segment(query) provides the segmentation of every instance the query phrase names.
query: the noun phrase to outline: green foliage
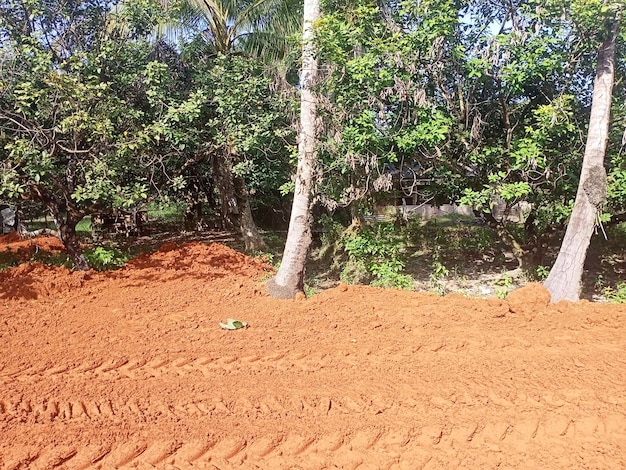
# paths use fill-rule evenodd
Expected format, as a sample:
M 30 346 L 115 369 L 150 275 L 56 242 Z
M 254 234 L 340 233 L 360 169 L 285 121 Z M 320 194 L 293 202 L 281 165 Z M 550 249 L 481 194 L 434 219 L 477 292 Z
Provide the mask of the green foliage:
M 534 121 L 527 126 L 524 135 L 513 139 L 510 154 L 504 149 L 498 146 L 488 147 L 470 157 L 470 161 L 476 167 L 475 171 L 486 179 L 485 184 L 480 188 L 465 188 L 458 203 L 470 205 L 480 210 L 490 213 L 496 201 L 504 201 L 509 207 L 523 200 L 534 205 L 535 225 L 542 228 L 560 221 L 556 216 L 554 208 L 566 207 L 568 202 L 563 196 L 573 197 L 576 187 L 576 175 L 572 170 L 579 167 L 582 152 L 576 141 L 578 137 L 573 122 L 572 96 L 565 95 L 548 104 L 540 106 L 533 111 Z M 554 184 L 555 178 L 559 179 L 560 186 L 557 190 L 547 191 L 547 185 Z M 579 147 L 564 157 L 563 152 L 564 145 L 574 148 Z
M 52 253 L 45 251 L 36 251 L 32 257 L 30 261 L 37 262 L 53 266 L 63 266 L 69 269 L 74 269 L 74 264 L 68 255 L 64 253 Z
M 149 219 L 157 221 L 158 223 L 167 224 L 177 224 L 182 223 L 185 209 L 184 204 L 172 200 L 168 198 L 165 198 L 151 203 L 146 207 Z
M 126 0 L 112 11 L 110 1 L 69 2 L 62 0 L 6 0 L 0 7 L 0 195 L 11 200 L 31 199 L 58 206 L 60 215 L 79 219 L 97 209 L 134 208 L 159 195 L 180 202 L 173 223 L 182 220 L 183 201 L 217 202 L 215 163 L 227 161 L 232 173 L 246 179 L 253 207 L 277 207 L 292 192 L 296 150 L 297 87 L 293 72 L 296 57 L 285 46 L 300 46 L 291 35 L 293 22 L 277 25 L 274 18 L 299 16 L 302 7 L 291 2 L 243 2 L 194 2 L 204 12 L 186 10 L 181 2 L 169 3 L 185 27 L 176 46 L 169 45 L 160 26 L 170 18 L 158 0 Z M 418 195 L 438 203 L 461 201 L 488 215 L 496 202 L 511 207 L 523 201 L 533 208 L 520 222 L 490 221 L 527 248 L 543 246 L 548 235 L 565 226 L 572 209 L 584 146 L 596 53 L 620 2 L 533 0 L 503 7 L 496 2 L 466 2 L 435 0 L 383 2 L 326 0 L 317 28 L 319 58 L 325 73 L 317 85 L 321 130 L 316 188 L 317 201 L 331 209 L 405 195 L 400 178 L 408 176 L 421 181 Z M 403 285 L 403 259 L 398 252 L 385 251 L 380 245 L 399 243 L 399 234 L 358 232 L 362 239 L 345 242 L 354 269 L 345 276 L 366 277 L 382 285 Z M 615 88 L 612 132 L 607 161 L 608 193 L 603 220 L 626 211 L 626 155 L 622 145 L 626 87 L 619 79 Z M 457 231 L 444 241 L 454 250 L 493 250 L 496 233 L 477 228 Z M 330 245 L 338 238 L 342 227 L 323 220 L 323 244 Z M 268 68 L 258 53 L 287 58 L 286 65 Z M 432 261 L 434 280 L 446 278 L 444 257 Z M 625 74 L 623 42 L 618 45 L 617 77 Z M 430 226 L 414 237 L 429 238 L 435 230 Z
M 332 216 L 327 214 L 323 214 L 319 219 L 319 224 L 321 227 L 322 232 L 321 239 L 322 247 L 328 247 L 332 246 L 341 239 L 342 235 L 345 231 L 345 227 Z
M 346 263 L 340 274 L 340 280 L 347 284 L 353 284 L 366 283 L 371 280 L 371 274 L 368 270 L 365 262 L 361 260 L 351 260 L 347 263 Z
M 428 196 L 436 203 L 461 202 L 489 214 L 495 204 L 505 204 L 505 212 L 520 202 L 527 208 L 520 221 L 485 219 L 503 228 L 504 240 L 524 247 L 545 246 L 547 234 L 566 225 L 577 188 L 588 117 L 595 54 L 606 25 L 615 13 L 613 2 L 523 2 L 506 10 L 491 2 L 457 2 L 441 0 L 380 3 L 363 0 L 345 3 L 328 0 L 317 30 L 320 57 L 328 72 L 318 86 L 325 139 L 319 145 L 320 169 L 318 186 L 322 203 L 333 209 L 384 191 L 404 189 L 398 179 L 412 172 L 413 178 L 426 180 Z M 604 210 L 615 213 L 626 209 L 624 158 L 621 153 L 608 164 L 609 196 Z M 614 136 L 616 149 L 620 146 L 621 133 Z M 615 120 L 623 119 L 625 112 L 619 112 Z
M 373 227 L 364 227 L 355 232 L 345 235 L 342 240 L 345 251 L 348 253 L 349 259 L 356 266 L 357 274 L 365 272 L 371 275 L 373 279 L 370 284 L 374 286 L 404 289 L 411 289 L 413 285 L 413 278 L 403 273 L 405 265 L 400 256 L 401 243 L 394 225 L 390 224 L 378 224 Z M 344 272 L 344 281 L 348 280 Z
M 429 280 L 431 283 L 433 289 L 441 296 L 446 294 L 447 290 L 444 282 L 449 274 L 449 271 L 442 261 L 442 253 L 445 237 L 445 231 L 438 228 L 432 241 L 432 257 L 431 272 L 429 275 Z
M 535 271 L 535 275 L 536 279 L 540 281 L 544 281 L 548 277 L 550 270 L 548 267 L 541 265 L 536 267 Z
M 108 248 L 100 246 L 93 249 L 86 250 L 84 254 L 87 259 L 90 266 L 94 269 L 100 271 L 104 271 L 117 269 L 123 266 L 130 258 L 128 254 L 116 248 Z
M 391 179 L 385 173 L 390 164 L 415 160 L 417 155 L 434 154 L 438 145 L 442 144 L 450 133 L 452 119 L 445 110 L 427 99 L 425 92 L 426 71 L 433 63 L 434 39 L 455 26 L 456 12 L 449 2 L 402 2 L 390 7 L 395 20 L 402 24 L 392 28 L 379 6 L 372 1 L 328 2 L 326 13 L 319 23 L 318 35 L 321 60 L 329 63 L 327 75 L 317 89 L 323 97 L 320 110 L 328 138 L 320 143 L 319 159 L 322 166 L 320 187 L 325 196 L 324 203 L 331 208 L 343 206 L 391 188 Z
M 496 297 L 503 300 L 507 297 L 513 286 L 513 282 L 512 278 L 508 275 L 504 275 L 502 278 L 495 281 L 496 287 L 495 293 Z
M 306 297 L 309 298 L 318 293 L 319 291 L 319 289 L 315 287 L 305 284 L 304 288 L 305 294 Z
M 615 288 L 606 287 L 603 291 L 603 295 L 606 297 L 609 302 L 622 304 L 626 303 L 626 282 L 622 282 L 617 284 Z
M 612 213 L 626 213 L 626 156 L 623 152 L 611 157 L 611 168 L 607 173 L 607 196 L 606 209 Z
M 289 102 L 286 96 L 272 92 L 270 79 L 261 63 L 249 57 L 230 55 L 220 55 L 209 62 L 203 57 L 197 57 L 202 51 L 190 47 L 183 55 L 199 60 L 192 74 L 193 83 L 207 98 L 201 115 L 202 123 L 198 122 L 203 140 L 203 148 L 220 158 L 228 161 L 234 174 L 245 179 L 250 194 L 254 196 L 253 201 L 261 201 L 264 206 L 280 205 L 283 196 L 290 191 L 291 158 L 295 142 L 295 134 L 291 128 L 287 111 Z
M 444 251 L 453 257 L 465 253 L 477 254 L 481 255 L 493 251 L 498 245 L 498 237 L 494 230 L 488 226 L 482 225 L 473 225 L 455 222 L 454 219 L 445 226 L 446 220 L 441 220 L 425 223 L 418 221 L 410 221 L 407 230 L 408 242 L 417 250 L 433 251 L 439 247 L 438 259 L 442 260 Z
M 429 275 L 429 280 L 431 283 L 432 287 L 438 295 L 443 296 L 448 292 L 445 286 L 444 282 L 445 278 L 449 275 L 449 271 L 446 267 L 440 260 L 440 258 L 438 250 L 435 250 L 433 254 L 433 259 L 431 267 L 431 272 Z
M 3 32 L 14 39 L 3 43 L 0 79 L 8 91 L 0 96 L 0 121 L 3 131 L 0 135 L 0 193 L 10 198 L 38 200 L 59 213 L 58 220 L 64 220 L 67 213 L 77 220 L 99 207 L 129 208 L 145 200 L 152 185 L 159 184 L 157 174 L 150 168 L 155 165 L 170 172 L 169 163 L 161 155 L 170 155 L 172 145 L 180 145 L 173 121 L 188 121 L 197 114 L 197 110 L 184 108 L 185 101 L 174 82 L 177 78 L 170 65 L 151 60 L 151 46 L 143 41 L 133 41 L 107 30 L 106 21 L 108 2 L 98 0 L 84 4 L 84 8 L 73 10 L 71 2 L 34 0 L 28 4 L 14 5 L 0 14 L 30 14 L 36 29 L 20 29 L 10 22 L 3 22 Z M 162 135 L 173 136 L 157 149 L 155 144 Z M 50 43 L 53 36 L 59 37 L 59 42 Z
M 20 263 L 19 258 L 16 254 L 10 251 L 0 252 L 0 271 L 4 270 L 17 265 Z

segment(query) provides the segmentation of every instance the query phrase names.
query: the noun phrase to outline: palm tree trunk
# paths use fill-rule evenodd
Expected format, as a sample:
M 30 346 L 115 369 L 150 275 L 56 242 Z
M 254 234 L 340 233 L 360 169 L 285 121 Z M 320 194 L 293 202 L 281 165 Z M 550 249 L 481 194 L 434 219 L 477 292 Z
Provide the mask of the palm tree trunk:
M 619 14 L 611 26 L 610 37 L 604 41 L 599 50 L 597 68 L 593 93 L 588 134 L 579 185 L 574 206 L 558 256 L 544 285 L 550 291 L 552 303 L 562 300 L 579 301 L 583 269 L 591 237 L 606 197 L 606 173 L 604 167 L 604 160 L 608 137 L 614 75 L 617 33 L 619 29 Z
M 313 24 L 320 16 L 320 0 L 304 0 L 304 14 L 302 57 L 300 134 L 294 196 L 288 233 L 281 265 L 277 274 L 267 284 L 268 292 L 272 297 L 285 299 L 294 298 L 296 294 L 304 292 L 304 279 L 306 262 L 311 242 L 311 198 L 314 167 L 317 157 L 316 150 L 317 126 L 317 99 L 311 89 L 317 78 L 318 71 Z

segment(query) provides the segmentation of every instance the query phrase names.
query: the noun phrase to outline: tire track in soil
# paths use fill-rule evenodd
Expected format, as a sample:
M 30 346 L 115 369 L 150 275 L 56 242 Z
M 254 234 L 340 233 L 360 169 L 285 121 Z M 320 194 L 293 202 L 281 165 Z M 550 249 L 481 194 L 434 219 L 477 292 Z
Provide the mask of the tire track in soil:
M 225 356 L 182 356 L 172 360 L 171 355 L 149 359 L 126 357 L 111 358 L 77 364 L 70 364 L 26 367 L 9 370 L 5 367 L 0 372 L 0 382 L 9 383 L 14 380 L 21 381 L 30 381 L 42 379 L 64 378 L 68 376 L 76 377 L 80 375 L 101 376 L 115 374 L 130 378 L 156 377 L 162 375 L 176 375 L 180 376 L 199 373 L 205 376 L 212 376 L 216 370 L 223 373 L 256 372 L 272 369 L 287 372 L 315 372 L 328 367 L 336 367 L 339 359 L 343 368 L 350 366 L 357 367 L 363 366 L 363 355 L 337 352 L 332 353 L 314 353 L 310 351 L 285 351 L 269 355 Z M 386 364 L 388 355 L 398 353 L 395 348 L 380 349 L 375 356 L 366 351 L 368 363 Z M 438 352 L 440 348 L 424 348 L 432 352 Z
M 511 441 L 513 447 L 526 446 L 531 449 L 534 443 L 569 448 L 574 443 L 583 443 L 591 435 L 604 438 L 612 436 L 607 442 L 614 445 L 625 438 L 624 420 L 615 416 L 610 419 L 592 418 L 578 422 L 540 419 L 531 419 L 512 424 L 506 422 L 453 426 L 446 424 L 407 428 L 381 428 L 373 427 L 353 433 L 334 432 L 319 436 L 304 435 L 296 433 L 278 434 L 248 440 L 239 436 L 234 436 L 188 442 L 133 440 L 111 446 L 101 445 L 90 445 L 80 449 L 75 447 L 45 448 L 38 451 L 30 449 L 22 455 L 15 455 L 3 465 L 2 470 L 34 469 L 88 469 L 162 468 L 173 469 L 204 468 L 230 469 L 235 468 L 327 468 L 331 464 L 341 468 L 389 468 L 395 465 L 410 464 L 412 468 L 421 468 L 437 455 L 441 458 L 453 458 L 457 449 L 471 449 L 477 454 L 474 463 L 480 462 L 480 452 L 506 452 Z M 616 428 L 621 430 L 622 434 L 615 434 Z
M 52 367 L 39 366 L 9 371 L 0 371 L 0 382 L 9 383 L 14 380 L 21 381 L 29 381 L 59 377 L 64 380 L 67 376 L 76 377 L 81 375 L 94 376 L 101 376 L 109 374 L 115 374 L 131 378 L 137 378 L 154 377 L 162 375 L 176 375 L 180 376 L 197 373 L 206 376 L 213 376 L 215 371 L 231 373 L 246 371 L 253 371 L 257 372 L 271 368 L 286 371 L 315 372 L 333 363 L 327 354 L 317 354 L 301 352 L 286 352 L 265 356 L 253 355 L 241 357 L 234 356 L 212 357 L 180 357 L 175 359 L 158 357 L 150 360 L 122 357 L 77 365 L 73 364 L 59 365 Z
M 574 442 L 583 443 L 592 437 L 622 448 L 626 438 L 626 416 L 617 413 L 609 416 L 584 416 L 575 420 L 554 414 L 547 416 L 545 412 L 518 422 L 480 422 L 419 426 L 408 429 L 372 429 L 359 432 L 355 435 L 337 433 L 320 436 L 310 436 L 295 434 L 268 436 L 251 440 L 235 437 L 218 440 L 181 443 L 174 441 L 130 441 L 111 446 L 89 446 L 83 449 L 65 447 L 36 450 L 30 449 L 27 454 L 6 460 L 3 470 L 65 468 L 69 469 L 98 468 L 208 468 L 234 468 L 253 465 L 263 468 L 284 468 L 291 465 L 307 468 L 325 468 L 330 454 L 334 463 L 347 462 L 354 468 L 355 462 L 378 462 L 373 468 L 386 468 L 399 462 L 429 462 L 434 451 L 454 455 L 454 449 L 468 447 L 479 451 L 502 452 L 507 450 L 507 442 L 512 441 L 517 447 L 542 442 L 566 448 Z M 179 418 L 208 415 L 219 418 L 229 414 L 245 417 L 253 410 L 261 414 L 301 412 L 309 416 L 322 416 L 331 412 L 342 412 L 347 421 L 356 421 L 362 413 L 376 413 L 375 398 L 354 397 L 270 396 L 258 402 L 218 399 L 212 402 L 181 403 L 171 408 L 162 406 L 157 415 L 163 416 L 165 411 Z M 24 417 L 29 414 L 45 416 L 49 419 L 92 419 L 96 417 L 134 419 L 145 418 L 143 407 L 156 417 L 156 407 L 133 402 L 125 407 L 120 403 L 79 401 L 63 402 L 22 399 L 18 401 L 3 400 L 0 404 L 0 414 Z M 402 403 L 398 401 L 389 405 L 397 413 L 402 413 Z
M 85 448 L 59 447 L 28 450 L 27 454 L 7 459 L 3 469 L 17 470 L 23 468 L 36 469 L 133 468 L 246 468 L 286 468 L 293 465 L 308 468 L 326 468 L 330 464 L 346 463 L 341 468 L 356 468 L 358 463 L 375 462 L 370 468 L 387 468 L 398 463 L 427 464 L 435 453 L 453 458 L 457 449 L 469 448 L 476 452 L 506 452 L 510 448 L 526 447 L 530 449 L 537 443 L 565 448 L 599 439 L 619 451 L 626 440 L 626 417 L 618 413 L 606 416 L 584 416 L 574 420 L 561 415 L 542 412 L 518 421 L 443 423 L 439 425 L 368 429 L 354 434 L 337 432 L 326 435 L 277 434 L 249 440 L 238 436 L 206 441 L 201 440 L 189 442 L 137 440 L 109 445 L 91 445 Z M 357 422 L 361 414 L 373 411 L 363 398 L 344 397 L 340 399 L 325 397 L 296 396 L 286 397 L 274 396 L 256 403 L 245 400 L 217 400 L 213 403 L 183 403 L 173 407 L 172 413 L 181 419 L 208 414 L 217 418 L 234 414 L 245 418 L 252 409 L 268 414 L 274 412 L 303 413 L 313 417 L 331 412 L 335 402 L 348 422 Z M 141 404 L 130 405 L 121 411 L 110 404 L 104 407 L 77 401 L 66 403 L 51 402 L 45 406 L 33 405 L 34 401 L 23 400 L 18 403 L 2 401 L 2 414 L 36 413 L 40 410 L 63 419 L 91 418 L 98 414 L 92 410 L 109 409 L 104 415 L 108 417 L 123 415 L 125 419 L 134 419 L 128 413 L 141 414 Z M 402 403 L 391 406 L 402 407 Z
M 166 418 L 215 417 L 223 417 L 227 416 L 244 418 L 252 416 L 296 415 L 322 417 L 330 414 L 357 415 L 376 415 L 386 412 L 401 414 L 405 406 L 391 398 L 383 396 L 310 395 L 265 395 L 258 399 L 241 397 L 237 398 L 214 397 L 210 399 L 166 403 L 155 397 L 148 397 L 144 400 L 101 399 L 59 398 L 42 398 L 36 394 L 31 397 L 22 396 L 16 399 L 0 399 L 0 420 L 8 420 L 14 418 L 36 423 L 46 423 L 57 420 L 66 422 L 72 420 L 96 421 L 127 419 L 138 421 L 155 421 Z
M 414 410 L 416 404 L 380 395 L 354 396 L 312 395 L 291 397 L 267 396 L 257 401 L 225 399 L 220 397 L 210 400 L 181 403 L 159 403 L 112 400 L 89 400 L 58 398 L 21 397 L 17 399 L 3 399 L 0 394 L 0 418 L 14 417 L 31 418 L 36 422 L 46 422 L 56 419 L 66 420 L 77 419 L 112 419 L 129 416 L 142 421 L 151 416 L 187 417 L 192 416 L 212 416 L 284 413 L 306 413 L 316 416 L 323 416 L 329 413 L 360 414 L 378 414 L 385 413 L 401 415 L 404 407 Z M 0 380 L 6 384 L 55 379 L 65 382 L 71 379 L 90 380 L 94 377 L 110 376 L 143 379 L 147 377 L 200 375 L 213 378 L 216 372 L 255 372 L 273 369 L 288 371 L 318 371 L 336 362 L 330 355 L 288 351 L 265 356 L 254 355 L 241 357 L 227 356 L 219 358 L 186 356 L 173 359 L 157 358 L 149 360 L 123 357 L 80 364 L 63 364 L 52 367 L 34 367 L 0 373 Z M 517 405 L 490 392 L 489 398 L 491 403 L 512 409 Z M 622 434 L 626 433 L 625 416 L 617 415 L 617 422 L 622 424 L 613 427 Z M 445 409 L 447 400 L 430 397 L 430 402 Z M 586 391 L 582 390 L 577 394 L 584 397 Z

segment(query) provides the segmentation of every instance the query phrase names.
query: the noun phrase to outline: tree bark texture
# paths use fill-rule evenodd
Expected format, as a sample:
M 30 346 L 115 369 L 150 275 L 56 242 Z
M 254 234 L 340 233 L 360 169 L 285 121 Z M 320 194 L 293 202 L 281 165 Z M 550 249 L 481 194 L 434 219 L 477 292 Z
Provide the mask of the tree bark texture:
M 264 251 L 267 247 L 264 241 L 253 218 L 249 199 L 249 195 L 245 181 L 242 176 L 233 175 L 233 180 L 239 211 L 239 226 L 246 251 Z
M 76 232 L 76 226 L 83 216 L 69 209 L 66 210 L 66 215 L 64 218 L 61 210 L 53 201 L 49 201 L 46 205 L 50 211 L 54 221 L 58 229 L 59 237 L 66 249 L 68 254 L 73 262 L 76 270 L 84 271 L 88 271 L 90 267 L 85 257 L 79 242 Z
M 90 267 L 84 255 L 76 233 L 76 225 L 81 221 L 85 214 L 70 202 L 68 194 L 60 198 L 53 196 L 43 189 L 35 185 L 30 187 L 36 199 L 42 202 L 49 211 L 58 230 L 58 235 L 74 264 L 75 269 L 83 271 L 88 271 Z
M 606 198 L 606 173 L 604 167 L 604 159 L 608 138 L 613 86 L 617 35 L 619 27 L 619 17 L 612 23 L 609 37 L 603 42 L 599 49 L 597 67 L 593 93 L 588 133 L 580 179 L 574 206 L 558 256 L 544 284 L 551 294 L 552 303 L 562 300 L 579 301 L 583 269 L 591 237 Z
M 265 250 L 267 247 L 254 221 L 251 210 L 247 186 L 243 177 L 233 174 L 232 167 L 232 155 L 220 158 L 218 156 L 214 161 L 214 172 L 218 190 L 220 195 L 221 207 L 222 225 L 224 229 L 232 230 L 236 228 L 240 230 L 246 251 L 258 251 Z
M 313 182 L 313 172 L 317 157 L 316 144 L 318 128 L 317 111 L 317 99 L 311 88 L 317 79 L 318 65 L 314 40 L 314 23 L 320 16 L 320 0 L 304 0 L 304 9 L 302 43 L 301 103 L 298 157 L 294 195 L 287 238 L 281 265 L 276 276 L 268 281 L 268 293 L 275 298 L 294 298 L 297 293 L 303 293 L 306 262 L 311 242 L 311 197 Z
M 217 188 L 220 200 L 220 213 L 222 221 L 222 229 L 231 230 L 237 226 L 238 210 L 236 197 L 233 183 L 232 168 L 229 157 L 225 156 L 215 156 L 213 163 L 214 174 Z

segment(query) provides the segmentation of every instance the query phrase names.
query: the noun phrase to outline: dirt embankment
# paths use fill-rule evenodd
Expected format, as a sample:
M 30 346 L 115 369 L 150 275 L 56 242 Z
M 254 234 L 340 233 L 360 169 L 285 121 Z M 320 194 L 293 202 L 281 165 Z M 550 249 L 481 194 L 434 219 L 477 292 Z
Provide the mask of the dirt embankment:
M 271 268 L 222 245 L 189 244 L 165 246 L 155 253 L 139 257 L 117 272 L 80 274 L 36 264 L 0 272 L 0 469 L 156 468 L 161 469 L 297 468 L 310 469 L 353 468 L 373 469 L 460 468 L 626 468 L 626 307 L 588 303 L 548 305 L 544 288 L 533 284 L 511 295 L 509 302 L 341 285 L 303 301 L 279 301 L 267 297 L 262 280 Z M 234 331 L 221 330 L 219 323 L 229 318 L 245 321 L 249 327 Z

